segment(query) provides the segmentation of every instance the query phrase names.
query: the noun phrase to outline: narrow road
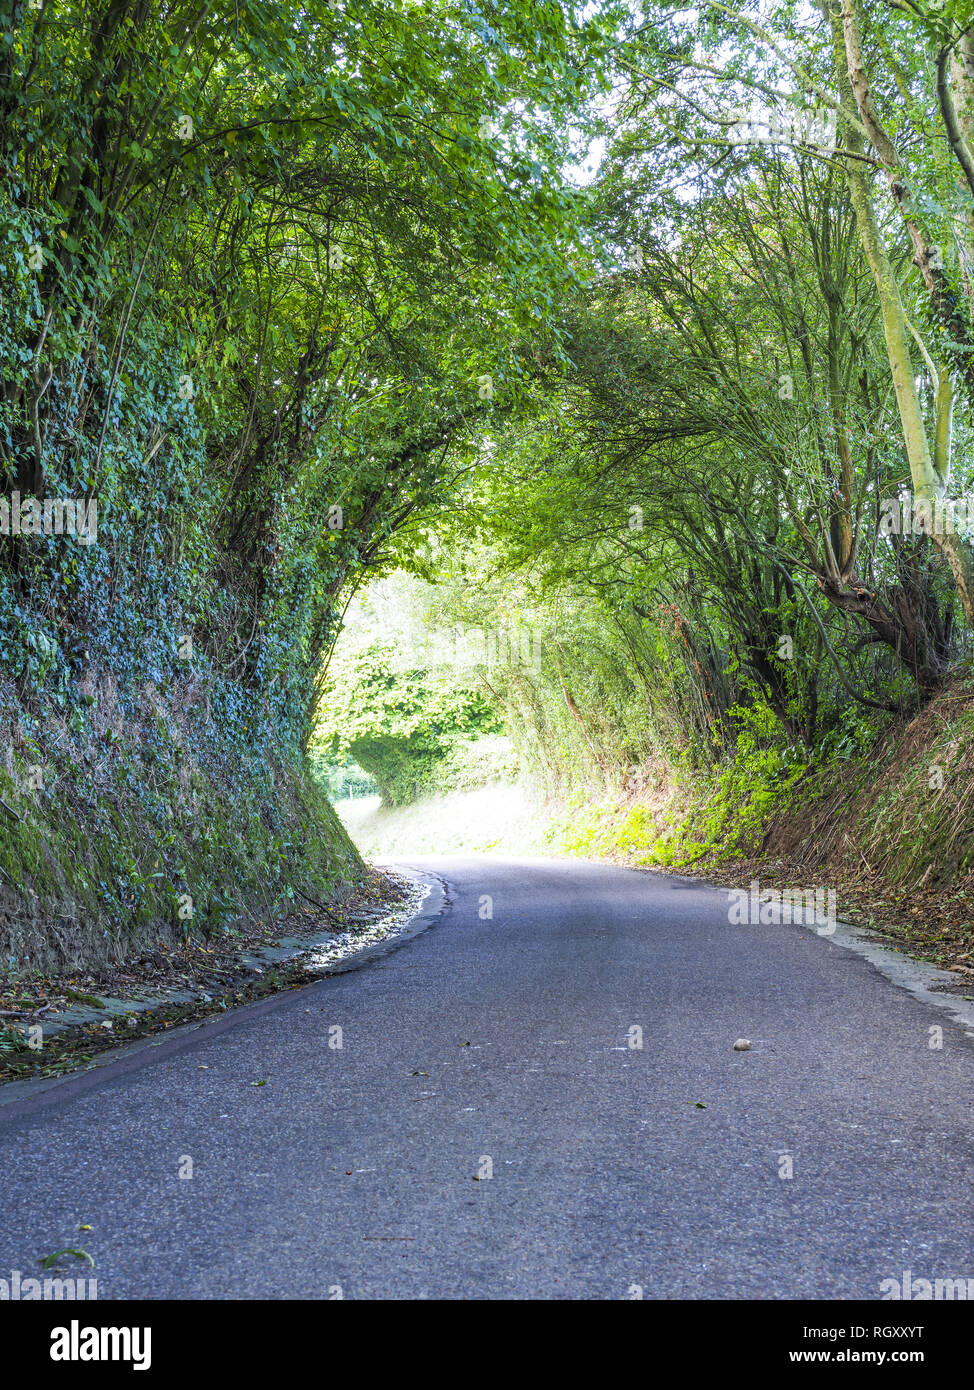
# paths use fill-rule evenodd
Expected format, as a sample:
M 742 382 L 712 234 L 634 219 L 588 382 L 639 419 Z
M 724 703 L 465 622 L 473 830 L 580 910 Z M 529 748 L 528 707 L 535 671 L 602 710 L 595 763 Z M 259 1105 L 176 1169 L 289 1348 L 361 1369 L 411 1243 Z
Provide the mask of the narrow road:
M 36 1109 L 0 1108 L 0 1270 L 38 1274 L 38 1257 L 81 1242 L 95 1259 L 99 1298 L 326 1298 L 339 1287 L 344 1298 L 598 1298 L 725 1298 L 878 1298 L 884 1278 L 974 1276 L 974 1043 L 959 1026 L 887 981 L 868 961 L 801 926 L 730 926 L 725 892 L 690 882 L 588 863 L 483 859 L 414 861 L 446 882 L 449 902 L 433 925 L 381 959 L 239 1014 L 218 1036 L 187 1031 L 131 1061 L 46 1093 Z M 944 1027 L 942 1050 L 929 1047 L 931 1025 Z M 737 1037 L 752 1039 L 751 1052 L 732 1050 Z

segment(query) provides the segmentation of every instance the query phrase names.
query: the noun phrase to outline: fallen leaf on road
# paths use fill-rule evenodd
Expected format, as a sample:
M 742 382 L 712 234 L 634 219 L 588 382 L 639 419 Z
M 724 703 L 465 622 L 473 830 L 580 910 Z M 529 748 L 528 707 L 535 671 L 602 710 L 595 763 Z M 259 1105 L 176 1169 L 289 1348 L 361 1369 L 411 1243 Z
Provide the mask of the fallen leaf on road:
M 70 1255 L 80 1259 L 86 1259 L 94 1269 L 95 1262 L 89 1253 L 84 1250 L 72 1248 L 67 1248 L 55 1252 L 40 1259 L 40 1264 L 45 1268 L 51 1268 L 61 1256 Z

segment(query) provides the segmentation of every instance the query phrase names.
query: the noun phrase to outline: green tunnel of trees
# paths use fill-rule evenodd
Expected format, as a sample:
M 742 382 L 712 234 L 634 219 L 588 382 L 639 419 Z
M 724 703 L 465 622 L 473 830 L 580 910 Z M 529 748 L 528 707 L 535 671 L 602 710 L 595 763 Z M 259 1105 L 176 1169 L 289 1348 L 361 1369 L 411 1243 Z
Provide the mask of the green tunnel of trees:
M 889 716 L 923 706 L 971 651 L 974 559 L 966 511 L 974 396 L 974 7 L 969 0 L 825 0 L 817 5 L 480 3 L 452 0 L 396 6 L 353 0 L 287 6 L 246 0 L 5 0 L 0 9 L 1 468 L 0 681 L 12 745 L 3 764 L 10 775 L 104 735 L 107 704 L 142 720 L 206 711 L 206 745 L 243 769 L 311 741 L 349 598 L 395 570 L 434 590 L 432 622 L 533 633 L 543 659 L 482 671 L 477 689 L 543 779 L 619 773 L 655 758 L 715 764 L 745 745 L 778 768 L 864 751 Z M 97 535 L 59 535 L 48 522 L 56 502 L 97 516 Z

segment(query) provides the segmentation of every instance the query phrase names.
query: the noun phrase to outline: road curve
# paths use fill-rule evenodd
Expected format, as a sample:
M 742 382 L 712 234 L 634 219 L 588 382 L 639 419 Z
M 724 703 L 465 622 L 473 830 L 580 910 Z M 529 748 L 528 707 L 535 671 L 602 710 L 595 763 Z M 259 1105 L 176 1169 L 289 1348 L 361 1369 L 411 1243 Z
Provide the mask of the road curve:
M 447 884 L 448 904 L 432 927 L 369 965 L 243 1012 L 217 1036 L 184 1032 L 127 1067 L 107 1066 L 84 1091 L 58 1086 L 30 1113 L 0 1109 L 0 1271 L 38 1275 L 38 1257 L 81 1241 L 95 1260 L 99 1298 L 291 1298 L 579 1298 L 879 1298 L 883 1279 L 973 1277 L 974 1043 L 961 1028 L 886 980 L 868 961 L 804 927 L 730 925 L 725 892 L 683 880 L 581 862 L 479 858 L 412 861 Z M 943 1048 L 930 1047 L 932 1025 L 943 1026 Z M 751 1051 L 732 1050 L 741 1035 L 753 1041 Z

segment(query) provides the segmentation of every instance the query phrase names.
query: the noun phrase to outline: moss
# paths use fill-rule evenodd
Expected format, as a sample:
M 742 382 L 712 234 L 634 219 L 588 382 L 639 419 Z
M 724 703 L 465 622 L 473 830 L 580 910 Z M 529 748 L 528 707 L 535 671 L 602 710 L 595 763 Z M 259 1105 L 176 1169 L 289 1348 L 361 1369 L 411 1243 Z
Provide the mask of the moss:
M 7 806 L 0 843 L 0 951 L 16 972 L 56 965 L 92 965 L 186 935 L 203 938 L 229 929 L 236 920 L 274 914 L 300 890 L 326 898 L 363 871 L 361 861 L 321 789 L 314 782 L 300 748 L 224 737 L 222 749 L 214 750 L 213 731 L 202 720 L 179 723 L 173 715 L 165 721 L 168 737 L 160 740 L 156 712 L 140 724 L 134 720 L 110 746 L 89 731 L 66 740 L 33 735 L 30 762 L 18 751 L 0 771 L 0 794 Z M 44 766 L 42 785 L 31 785 L 30 767 Z M 7 709 L 15 727 L 25 712 Z M 144 737 L 151 723 L 152 743 Z
M 93 995 L 68 989 L 64 989 L 65 996 L 69 1001 L 86 1005 L 95 1008 L 105 1008 L 106 1006 L 103 1000 Z

